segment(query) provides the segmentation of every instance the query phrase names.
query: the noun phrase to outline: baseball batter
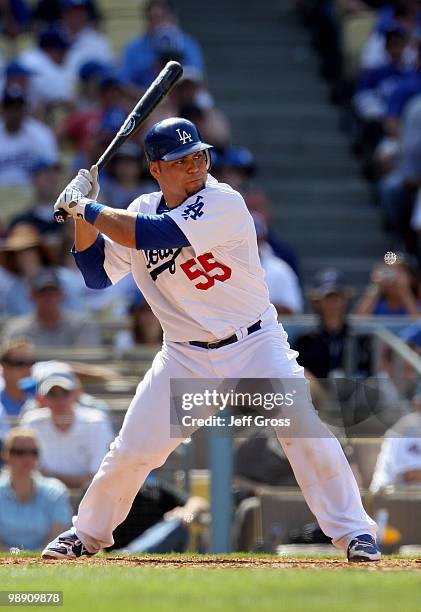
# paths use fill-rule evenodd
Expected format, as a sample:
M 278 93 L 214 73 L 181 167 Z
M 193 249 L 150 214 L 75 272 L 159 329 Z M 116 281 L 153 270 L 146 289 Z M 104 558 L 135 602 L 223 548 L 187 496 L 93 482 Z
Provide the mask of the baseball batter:
M 308 504 L 326 535 L 354 561 L 378 561 L 381 555 L 375 540 L 376 525 L 364 510 L 355 479 L 339 444 L 319 419 L 313 407 L 302 367 L 297 364 L 297 353 L 289 347 L 286 333 L 278 322 L 276 310 L 269 302 L 268 291 L 259 259 L 254 224 L 241 195 L 228 185 L 217 182 L 208 172 L 210 164 L 209 144 L 202 142 L 194 124 L 181 118 L 170 118 L 155 124 L 145 136 L 145 149 L 151 173 L 162 191 L 140 196 L 125 210 L 115 210 L 97 202 L 99 189 L 96 168 L 80 171 L 58 198 L 54 209 L 64 208 L 76 221 L 74 256 L 88 286 L 101 289 L 131 274 L 163 327 L 164 341 L 149 370 L 139 385 L 125 417 L 123 425 L 81 502 L 72 528 L 55 539 L 41 552 L 44 558 L 74 559 L 113 544 L 112 532 L 127 516 L 135 496 L 151 470 L 161 466 L 183 439 L 170 436 L 170 378 L 255 378 L 297 381 L 297 388 L 304 389 L 285 416 L 290 417 L 293 429 L 286 434 L 284 428 L 275 429 Z

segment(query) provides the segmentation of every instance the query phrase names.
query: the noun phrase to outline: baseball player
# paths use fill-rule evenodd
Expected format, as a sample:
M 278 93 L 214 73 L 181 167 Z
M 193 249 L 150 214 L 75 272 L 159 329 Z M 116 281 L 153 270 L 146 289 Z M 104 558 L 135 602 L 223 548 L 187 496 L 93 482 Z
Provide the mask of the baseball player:
M 297 388 L 304 388 L 288 415 L 296 430 L 292 434 L 281 427 L 275 429 L 308 504 L 326 535 L 354 561 L 377 561 L 382 556 L 375 540 L 377 526 L 364 510 L 357 485 L 340 445 L 319 419 L 313 407 L 302 367 L 296 361 L 298 354 L 289 347 L 287 335 L 277 320 L 276 310 L 270 302 L 258 254 L 254 224 L 241 195 L 226 184 L 219 183 L 209 174 L 211 146 L 202 142 L 194 124 L 182 118 L 170 118 L 155 124 L 147 133 L 144 144 L 150 171 L 160 186 L 160 192 L 142 195 L 132 202 L 127 210 L 116 210 L 97 202 L 99 190 L 96 168 L 81 171 L 63 191 L 55 204 L 55 210 L 63 208 L 75 219 L 75 238 L 74 255 L 88 287 L 100 289 L 115 283 L 130 273 L 161 323 L 164 333 L 163 345 L 138 388 L 127 412 L 122 427 L 82 500 L 72 528 L 55 539 L 41 552 L 44 558 L 72 559 L 97 552 L 113 544 L 112 532 L 127 516 L 135 496 L 151 470 L 161 466 L 184 438 L 171 436 L 170 417 L 170 379 L 215 378 L 281 379 L 297 382 Z

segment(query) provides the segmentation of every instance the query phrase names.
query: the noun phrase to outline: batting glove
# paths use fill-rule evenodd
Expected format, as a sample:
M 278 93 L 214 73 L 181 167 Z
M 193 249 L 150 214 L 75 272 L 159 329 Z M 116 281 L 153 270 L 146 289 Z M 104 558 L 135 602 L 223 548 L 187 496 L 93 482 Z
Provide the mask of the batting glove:
M 69 184 L 60 194 L 54 206 L 54 212 L 63 209 L 71 216 L 74 218 L 85 219 L 84 213 L 86 204 L 93 201 L 85 197 L 83 193 Z
M 68 187 L 76 189 L 82 193 L 86 197 L 92 200 L 97 200 L 99 194 L 100 188 L 98 181 L 98 167 L 95 165 L 91 167 L 90 171 L 86 169 L 80 169 L 77 176 L 69 183 Z

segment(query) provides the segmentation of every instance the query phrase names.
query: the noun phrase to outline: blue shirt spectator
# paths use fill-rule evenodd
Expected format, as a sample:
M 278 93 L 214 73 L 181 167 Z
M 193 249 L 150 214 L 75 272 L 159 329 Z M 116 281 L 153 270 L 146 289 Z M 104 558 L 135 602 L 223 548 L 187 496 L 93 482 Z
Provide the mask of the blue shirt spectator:
M 384 66 L 364 71 L 360 76 L 353 100 L 357 111 L 361 118 L 369 120 L 379 119 L 383 118 L 387 111 L 388 106 L 387 103 L 390 99 L 404 78 L 410 75 L 408 69 L 394 64 L 389 64 Z
M 72 514 L 65 485 L 55 478 L 45 478 L 40 474 L 33 475 L 34 489 L 33 497 L 26 503 L 20 502 L 16 496 L 10 482 L 10 474 L 6 470 L 0 477 L 0 541 L 7 546 L 30 550 L 37 550 L 43 547 L 49 537 L 51 525 L 55 523 L 66 525 L 71 521 Z
M 401 117 L 406 106 L 410 99 L 421 92 L 421 72 L 416 72 L 404 77 L 393 92 L 388 101 L 387 115 L 388 117 L 399 118 Z
M 148 87 L 159 71 L 161 63 L 168 59 L 181 59 L 185 66 L 191 66 L 202 72 L 204 71 L 204 62 L 201 50 L 197 42 L 175 25 L 175 18 L 166 0 L 149 0 L 145 5 L 146 33 L 137 37 L 128 43 L 123 53 L 121 68 L 122 78 L 144 89 Z
M 1 367 L 0 386 L 0 439 L 9 431 L 10 421 L 17 418 L 23 409 L 26 399 L 25 393 L 20 386 L 20 381 L 24 378 L 30 376 L 34 361 L 33 346 L 24 338 L 20 338 L 10 342 L 4 343 L 0 348 L 0 363 Z
M 25 402 L 25 399 L 21 400 L 17 400 L 11 397 L 7 391 L 4 387 L 0 392 L 0 404 L 3 408 L 7 416 L 15 417 L 19 415 Z
M 375 30 L 380 33 L 384 33 L 394 26 L 396 22 L 396 16 L 397 8 L 392 4 L 387 4 L 377 10 L 377 18 L 375 26 Z M 421 30 L 421 11 L 417 10 L 415 19 L 417 28 Z M 398 16 L 399 18 L 399 11 Z
M 24 429 L 17 428 L 11 431 L 6 439 L 3 454 L 7 467 L 0 475 L 0 549 L 5 550 L 9 547 L 16 547 L 20 549 L 39 550 L 70 521 L 72 514 L 66 487 L 59 481 L 53 478 L 45 478 L 36 469 L 39 450 L 37 440 L 33 433 Z

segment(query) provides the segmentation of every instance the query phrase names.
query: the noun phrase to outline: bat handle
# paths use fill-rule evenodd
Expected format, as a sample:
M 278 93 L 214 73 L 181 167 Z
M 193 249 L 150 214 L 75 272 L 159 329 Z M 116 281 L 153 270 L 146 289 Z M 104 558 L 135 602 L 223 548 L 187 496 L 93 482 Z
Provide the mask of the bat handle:
M 62 224 L 66 222 L 69 216 L 69 214 L 63 209 L 59 209 L 54 212 L 54 218 L 56 222 L 57 223 Z

